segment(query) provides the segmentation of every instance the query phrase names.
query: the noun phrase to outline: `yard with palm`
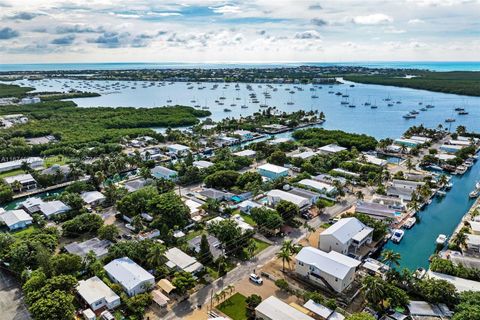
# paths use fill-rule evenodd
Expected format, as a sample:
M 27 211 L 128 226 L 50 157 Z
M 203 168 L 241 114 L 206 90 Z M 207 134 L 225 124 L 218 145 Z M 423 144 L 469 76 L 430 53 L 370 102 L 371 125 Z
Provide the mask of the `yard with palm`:
M 239 293 L 236 293 L 216 307 L 219 310 L 234 320 L 247 320 L 246 313 L 246 309 L 247 305 L 245 300 L 247 300 L 245 296 Z

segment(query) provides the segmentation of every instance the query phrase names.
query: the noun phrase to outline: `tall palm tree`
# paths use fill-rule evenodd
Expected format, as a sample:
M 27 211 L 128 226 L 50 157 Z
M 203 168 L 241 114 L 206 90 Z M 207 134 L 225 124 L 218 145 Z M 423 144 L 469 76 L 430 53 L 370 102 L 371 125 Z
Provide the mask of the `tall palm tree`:
M 459 232 L 453 237 L 452 242 L 460 248 L 466 246 L 466 244 L 468 237 L 464 232 Z
M 386 292 L 384 284 L 382 280 L 376 277 L 371 276 L 367 276 L 363 281 L 362 286 L 362 290 L 364 293 L 366 299 L 369 303 L 374 305 L 378 304 L 382 302 L 385 296 Z
M 292 254 L 291 251 L 287 250 L 284 248 L 282 248 L 277 254 L 276 256 L 282 260 L 282 272 L 285 272 L 285 263 L 289 264 L 289 266 L 292 259 L 291 258 Z
M 165 255 L 165 248 L 163 245 L 159 244 L 155 244 L 155 245 L 151 247 L 147 255 L 147 261 L 150 266 L 154 267 L 162 265 L 165 260 L 164 253 Z
M 257 245 L 254 239 L 253 240 L 252 238 L 248 240 L 247 251 L 249 254 L 250 258 L 253 258 L 253 255 L 256 249 L 257 249 Z
M 444 174 L 442 174 L 439 178 L 438 182 L 439 182 L 440 185 L 444 186 L 448 183 L 448 179 L 446 175 Z
M 391 268 L 393 265 L 398 266 L 400 265 L 401 256 L 400 254 L 395 252 L 392 250 L 384 250 L 382 254 L 382 262 L 384 262 L 386 264 Z
M 360 191 L 357 191 L 355 195 L 357 196 L 355 197 L 359 200 L 363 200 L 364 199 L 364 195 L 362 191 L 358 190 Z

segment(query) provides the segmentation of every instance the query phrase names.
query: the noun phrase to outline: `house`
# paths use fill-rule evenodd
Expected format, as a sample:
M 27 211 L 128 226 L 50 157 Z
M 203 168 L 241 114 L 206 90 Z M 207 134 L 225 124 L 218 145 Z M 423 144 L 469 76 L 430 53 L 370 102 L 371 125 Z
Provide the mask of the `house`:
M 34 145 L 38 145 L 51 143 L 56 142 L 56 138 L 52 135 L 49 135 L 45 136 L 29 138 L 25 139 L 27 143 L 27 144 Z
M 389 187 L 387 188 L 386 193 L 388 196 L 392 196 L 397 197 L 405 201 L 409 201 L 412 199 L 412 195 L 417 189 L 417 188 L 422 186 L 426 183 L 419 181 L 414 181 L 406 180 L 394 179 Z
M 101 205 L 106 199 L 106 197 L 101 193 L 97 191 L 88 191 L 80 193 L 80 196 L 85 203 L 90 206 L 95 207 Z
M 403 146 L 410 148 L 414 148 L 424 143 L 422 142 L 417 140 L 404 138 L 398 138 L 400 139 L 395 139 L 394 142 L 396 145 Z
M 365 225 L 356 218 L 351 217 L 341 219 L 327 229 L 320 233 L 319 240 L 319 249 L 325 252 L 335 251 L 343 254 L 347 254 L 350 252 L 355 252 L 363 245 L 371 243 L 372 239 L 373 229 Z
M 480 235 L 471 234 L 467 234 L 466 245 L 466 246 L 470 252 L 473 252 L 477 254 L 480 253 Z
M 154 276 L 141 267 L 129 258 L 127 257 L 123 257 L 114 260 L 104 266 L 104 269 L 111 280 L 120 285 L 129 296 L 133 296 L 137 294 L 145 292 L 149 288 L 154 286 L 155 282 Z
M 451 153 L 453 154 L 464 148 L 464 146 L 454 145 L 452 145 L 444 144 L 440 146 L 440 150 L 441 150 L 447 153 Z
M 37 168 L 43 166 L 43 159 L 42 159 L 38 157 L 32 157 L 28 158 L 11 161 L 5 162 L 0 163 L 0 172 L 4 172 L 19 169 L 21 168 L 23 163 L 29 164 L 28 165 L 32 168 Z
M 43 170 L 40 172 L 44 175 L 50 175 L 55 176 L 60 175 L 64 178 L 61 180 L 65 181 L 70 174 L 71 170 L 69 165 L 61 165 L 55 164 L 50 167 Z
M 230 219 L 236 222 L 237 226 L 242 230 L 242 233 L 244 233 L 247 231 L 252 231 L 254 230 L 253 226 L 252 226 L 246 222 L 245 221 L 242 216 L 238 215 L 240 214 L 234 214 Z
M 363 263 L 361 267 L 364 271 L 371 275 L 375 275 L 384 278 L 387 272 L 389 271 L 390 267 L 387 265 L 379 261 L 372 258 L 366 258 Z
M 207 235 L 207 240 L 209 244 L 210 251 L 215 259 L 219 257 L 224 253 L 221 249 L 221 242 L 215 237 L 211 235 Z M 200 245 L 202 236 L 200 235 L 188 241 L 188 247 L 196 253 L 198 254 L 200 251 Z
M 147 180 L 141 178 L 137 178 L 139 179 L 136 179 L 125 182 L 124 186 L 126 190 L 130 193 L 139 190 L 147 185 Z
M 289 169 L 281 166 L 279 166 L 272 164 L 266 163 L 266 164 L 259 166 L 257 170 L 259 174 L 271 180 L 275 180 L 282 177 L 286 177 L 289 173 Z
M 293 140 L 291 138 L 281 137 L 280 138 L 276 138 L 268 141 L 269 144 L 272 145 L 277 145 L 283 143 L 287 143 Z
M 321 193 L 325 194 L 330 195 L 336 192 L 336 188 L 333 185 L 319 181 L 310 179 L 303 179 L 297 183 L 300 185 L 306 187 L 310 189 L 313 189 Z
M 471 230 L 471 233 L 474 235 L 480 235 L 480 222 L 476 221 L 469 221 L 470 226 Z
M 83 258 L 90 252 L 93 252 L 98 259 L 104 258 L 108 253 L 108 249 L 112 243 L 108 240 L 101 240 L 97 238 L 93 238 L 79 243 L 75 241 L 69 244 L 65 245 L 64 249 L 69 253 L 77 255 Z
M 410 301 L 408 308 L 410 315 L 413 320 L 419 320 L 423 319 L 427 320 L 438 319 L 447 319 L 451 318 L 453 314 L 446 305 L 442 304 L 435 305 L 424 301 Z
M 311 158 L 318 154 L 312 151 L 305 151 L 300 153 L 292 155 L 292 158 L 298 158 L 304 160 L 310 159 Z
M 460 293 L 467 291 L 480 291 L 480 282 L 478 281 L 470 280 L 437 272 L 430 271 L 427 271 L 427 277 L 439 280 L 444 280 L 454 285 L 457 291 Z
M 184 200 L 185 205 L 189 208 L 190 212 L 190 216 L 193 217 L 197 216 L 201 214 L 202 214 L 203 210 L 201 207 L 202 207 L 202 203 L 200 203 L 196 201 L 189 199 L 185 199 L 187 200 Z
M 398 210 L 391 208 L 387 205 L 379 203 L 368 202 L 362 201 L 357 201 L 355 208 L 355 212 L 365 214 L 377 219 L 383 220 L 386 219 L 395 219 L 401 215 L 397 214 Z
M 297 254 L 296 259 L 295 272 L 299 275 L 316 284 L 322 286 L 340 293 L 350 286 L 350 284 L 354 281 L 356 269 L 360 264 L 361 262 L 335 251 L 325 252 L 312 247 L 305 247 Z
M 346 176 L 355 178 L 359 178 L 360 176 L 360 174 L 353 172 L 340 168 L 333 168 L 332 171 L 341 175 L 342 176 Z
M 319 148 L 318 151 L 318 153 L 327 155 L 328 154 L 332 154 L 337 153 L 348 149 L 343 147 L 336 145 L 338 144 L 330 144 Z
M 247 157 L 251 158 L 255 158 L 256 154 L 256 151 L 251 150 L 247 149 L 245 150 L 244 150 L 233 153 L 234 156 Z
M 220 147 L 228 146 L 236 144 L 240 142 L 240 140 L 234 137 L 229 137 L 224 135 L 220 135 L 216 137 L 215 144 Z
M 28 213 L 21 209 L 17 210 L 9 210 L 4 212 L 0 212 L 0 221 L 3 221 L 10 231 L 19 230 L 17 229 L 22 229 L 32 224 L 33 220 L 33 219 Z
M 76 290 L 78 294 L 90 307 L 94 311 L 98 310 L 102 308 L 113 309 L 120 305 L 121 301 L 119 296 L 111 289 L 100 279 L 96 276 L 95 276 L 86 280 L 80 280 L 76 286 Z
M 22 98 L 19 103 L 22 105 L 31 104 L 40 103 L 41 101 L 42 100 L 38 97 L 24 97 L 26 98 Z
M 212 162 L 203 160 L 198 160 L 200 161 L 195 161 L 191 164 L 194 164 L 192 165 L 200 169 L 205 169 L 210 167 L 214 165 Z
M 178 156 L 182 156 L 188 154 L 186 153 L 190 152 L 190 148 L 184 145 L 178 144 L 170 144 L 172 145 L 168 145 L 167 148 L 169 153 L 174 154 Z
M 13 191 L 18 192 L 22 192 L 30 190 L 37 188 L 37 183 L 36 181 L 31 174 L 20 174 L 18 175 L 3 178 L 5 179 L 3 180 L 11 187 Z
M 238 204 L 238 208 L 239 208 L 241 212 L 245 213 L 250 214 L 251 209 L 256 208 L 262 207 L 262 205 L 261 205 L 256 202 L 249 200 L 245 200 Z
M 375 156 L 363 153 L 359 156 L 359 160 L 367 163 L 384 167 L 385 166 L 388 164 L 388 161 L 384 159 L 381 159 Z
M 155 167 L 151 169 L 151 173 L 154 178 L 159 179 L 163 179 L 175 181 L 178 177 L 178 172 L 162 166 L 155 166 Z
M 179 249 L 174 247 L 165 252 L 165 257 L 169 260 L 166 264 L 169 268 L 181 270 L 187 272 L 194 273 L 199 272 L 203 269 L 203 265 L 196 260 L 196 258 L 190 256 L 185 253 Z
M 232 196 L 233 194 L 212 188 L 205 188 L 199 192 L 200 195 L 208 199 L 213 199 L 218 201 L 229 200 Z
M 315 320 L 311 317 L 282 301 L 274 296 L 271 296 L 261 302 L 255 309 L 255 313 L 256 319 L 263 320 Z
M 319 319 L 330 320 L 342 320 L 346 318 L 341 314 L 324 306 L 321 304 L 317 303 L 310 299 L 302 306 L 306 309 L 313 313 L 315 317 Z
M 232 135 L 239 136 L 241 140 L 246 141 L 244 140 L 249 140 L 253 139 L 253 135 L 251 131 L 245 130 L 235 130 Z
M 298 206 L 300 209 L 308 207 L 310 204 L 309 200 L 305 198 L 291 193 L 276 189 L 272 190 L 271 190 L 266 193 L 268 202 L 271 206 L 275 206 L 279 201 L 283 200 L 291 202 Z
M 57 200 L 46 202 L 39 198 L 33 197 L 27 199 L 20 204 L 20 208 L 22 208 L 30 214 L 39 212 L 43 214 L 46 218 L 50 218 L 52 216 L 70 211 L 72 208 L 61 201 Z
M 318 193 L 313 191 L 300 188 L 294 188 L 296 187 L 292 188 L 288 191 L 288 192 L 294 195 L 295 195 L 308 199 L 311 205 L 313 205 L 317 202 L 321 195 L 321 194 Z

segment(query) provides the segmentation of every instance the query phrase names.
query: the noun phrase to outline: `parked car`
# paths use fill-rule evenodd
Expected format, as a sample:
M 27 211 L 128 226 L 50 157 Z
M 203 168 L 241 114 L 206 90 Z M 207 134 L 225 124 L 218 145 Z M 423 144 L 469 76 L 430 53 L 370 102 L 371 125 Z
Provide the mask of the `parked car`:
M 263 279 L 259 276 L 254 273 L 252 273 L 251 275 L 250 273 L 249 280 L 255 283 L 260 285 L 263 284 Z

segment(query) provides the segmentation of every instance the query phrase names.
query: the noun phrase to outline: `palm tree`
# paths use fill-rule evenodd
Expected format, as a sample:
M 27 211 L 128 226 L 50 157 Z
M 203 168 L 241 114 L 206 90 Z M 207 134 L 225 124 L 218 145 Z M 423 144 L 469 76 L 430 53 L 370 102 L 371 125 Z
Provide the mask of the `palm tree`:
M 375 305 L 379 304 L 384 298 L 386 293 L 384 283 L 379 278 L 371 276 L 367 276 L 363 281 L 362 286 L 362 290 L 364 293 L 366 299 L 370 304 Z
M 282 260 L 282 272 L 285 272 L 285 263 L 286 261 L 289 265 L 290 264 L 292 255 L 291 251 L 287 250 L 284 248 L 282 248 L 281 251 L 278 252 L 276 256 Z
M 220 294 L 217 292 L 216 292 L 213 297 L 213 298 L 216 302 L 218 304 L 220 300 Z
M 392 265 L 399 266 L 401 258 L 401 256 L 400 254 L 395 252 L 392 250 L 384 250 L 382 254 L 382 262 L 383 262 L 389 266 L 391 269 Z
M 155 267 L 162 265 L 165 259 L 164 256 L 165 252 L 165 248 L 163 245 L 159 244 L 155 244 L 155 245 L 151 247 L 147 255 L 147 262 L 148 262 L 150 266 Z
M 406 153 L 408 149 L 407 146 L 406 146 L 402 144 L 400 147 L 400 150 L 402 154 L 405 154 Z
M 364 195 L 362 191 L 358 190 L 360 191 L 357 191 L 355 195 L 357 196 L 355 197 L 359 200 L 363 200 L 364 199 Z
M 409 172 L 415 168 L 414 164 L 412 162 L 411 158 L 409 158 L 411 157 L 407 158 L 405 165 Z
M 408 203 L 407 207 L 416 212 L 420 209 L 419 205 L 417 200 L 412 198 L 412 200 Z
M 248 244 L 246 249 L 249 254 L 250 258 L 253 258 L 254 253 L 257 248 L 257 245 L 254 239 L 250 238 L 252 239 L 249 239 Z
M 466 246 L 466 244 L 468 237 L 464 232 L 458 232 L 454 237 L 452 240 L 452 242 L 456 245 L 461 248 L 461 247 Z
M 229 284 L 226 289 L 229 293 L 230 294 L 232 294 L 235 290 L 235 286 L 233 284 Z
M 438 182 L 439 182 L 440 185 L 444 186 L 448 183 L 448 179 L 446 175 L 444 174 L 442 174 L 439 178 Z
M 282 249 L 289 251 L 292 255 L 298 253 L 299 249 L 300 248 L 291 241 L 293 240 L 285 240 L 282 245 Z

